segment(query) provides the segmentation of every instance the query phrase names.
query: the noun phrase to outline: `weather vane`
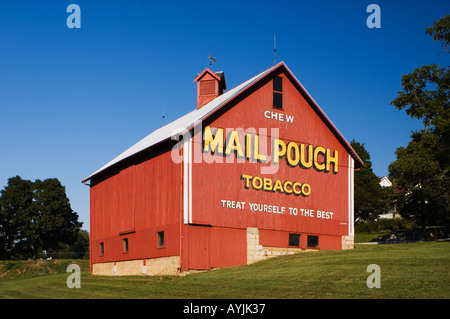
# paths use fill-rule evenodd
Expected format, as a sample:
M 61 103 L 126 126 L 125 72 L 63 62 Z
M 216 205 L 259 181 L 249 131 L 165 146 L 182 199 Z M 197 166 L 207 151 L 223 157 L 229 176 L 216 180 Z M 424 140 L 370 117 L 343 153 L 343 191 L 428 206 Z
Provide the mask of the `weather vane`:
M 217 59 L 216 59 L 209 54 L 208 55 L 209 65 L 212 65 L 213 63 L 217 62 Z

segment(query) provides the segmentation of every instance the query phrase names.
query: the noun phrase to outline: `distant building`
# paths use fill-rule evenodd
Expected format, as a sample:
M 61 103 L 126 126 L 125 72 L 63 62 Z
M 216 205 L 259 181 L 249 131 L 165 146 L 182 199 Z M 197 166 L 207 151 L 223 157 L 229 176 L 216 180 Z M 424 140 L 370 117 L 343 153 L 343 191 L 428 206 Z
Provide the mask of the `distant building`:
M 387 211 L 383 212 L 383 213 L 378 215 L 379 218 L 383 218 L 388 219 L 396 218 L 400 217 L 398 213 L 396 211 L 396 207 L 395 203 L 393 203 L 393 207 Z M 378 183 L 382 186 L 380 187 L 392 187 L 393 184 L 392 183 L 386 176 L 384 176 L 380 178 L 380 182 Z
M 392 182 L 385 176 L 384 176 L 380 178 L 380 180 L 379 184 L 383 187 L 390 187 L 392 186 Z

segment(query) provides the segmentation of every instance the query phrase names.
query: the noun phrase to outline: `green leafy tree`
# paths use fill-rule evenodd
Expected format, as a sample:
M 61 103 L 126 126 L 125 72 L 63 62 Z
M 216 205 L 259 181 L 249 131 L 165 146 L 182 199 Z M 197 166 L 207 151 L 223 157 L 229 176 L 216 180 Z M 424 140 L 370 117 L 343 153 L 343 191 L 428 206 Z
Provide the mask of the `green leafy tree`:
M 385 192 L 379 183 L 379 178 L 372 172 L 372 164 L 369 152 L 365 149 L 364 144 L 352 140 L 350 144 L 364 163 L 364 166 L 355 171 L 354 178 L 354 202 L 355 220 L 360 222 L 377 219 L 379 213 L 382 213 L 387 207 L 387 200 Z
M 72 244 L 59 243 L 59 247 L 54 249 L 50 249 L 47 251 L 49 256 L 56 258 L 64 258 L 89 259 L 89 250 L 90 244 L 89 233 L 85 230 L 81 229 L 78 233 L 77 238 Z
M 15 258 L 37 258 L 39 250 L 46 249 L 54 249 L 59 247 L 59 243 L 71 244 L 77 240 L 82 223 L 78 222 L 78 214 L 72 210 L 65 191 L 65 187 L 55 178 L 31 182 L 16 176 L 8 180 L 8 185 L 1 191 L 0 204 L 0 240 L 5 246 L 1 252 L 0 259 Z
M 390 175 L 394 182 L 398 184 L 401 191 L 396 193 L 396 197 L 397 207 L 402 217 L 409 219 L 414 220 L 424 227 L 428 225 L 445 225 L 448 218 L 448 170 L 442 170 L 442 166 L 438 159 L 438 142 L 439 138 L 434 134 L 426 131 L 412 133 L 412 141 L 405 147 L 398 148 L 396 152 L 397 160 L 392 163 L 389 167 Z
M 388 167 L 391 180 L 396 183 L 401 191 L 397 193 L 397 203 L 400 214 L 404 217 L 417 221 L 424 227 L 428 225 L 443 225 L 450 226 L 449 198 L 450 139 L 450 102 L 449 98 L 450 80 L 450 68 L 432 64 L 416 69 L 412 73 L 402 76 L 402 91 L 398 92 L 398 97 L 391 102 L 398 110 L 405 110 L 408 115 L 423 121 L 424 129 L 412 133 L 410 143 L 405 147 L 401 147 L 396 150 L 397 159 Z M 426 33 L 430 35 L 436 40 L 440 41 L 448 53 L 450 28 L 450 16 L 449 14 L 433 24 L 432 28 L 427 28 Z
M 65 188 L 57 178 L 43 180 L 36 180 L 34 184 L 34 199 L 32 207 L 33 217 L 33 227 L 30 228 L 30 239 L 29 243 L 36 257 L 39 248 L 46 249 L 57 248 L 59 242 L 67 243 L 71 243 L 77 239 L 78 232 L 82 224 L 78 222 L 78 215 L 72 210 L 68 199 L 66 195 Z
M 432 27 L 428 28 L 426 28 L 426 34 L 432 36 L 433 40 L 435 40 L 440 41 L 442 46 L 445 50 L 445 51 L 450 52 L 450 15 L 446 15 L 446 16 L 436 22 L 434 22 Z
M 85 230 L 80 230 L 78 233 L 76 241 L 70 247 L 71 250 L 74 254 L 74 258 L 82 259 L 81 258 L 89 259 L 89 254 L 90 240 L 89 233 Z
M 31 182 L 27 180 L 23 180 L 19 175 L 8 179 L 8 184 L 0 193 L 0 259 L 7 259 L 20 256 L 20 248 L 26 239 L 26 231 L 30 217 L 31 210 L 30 209 L 33 199 L 33 191 Z

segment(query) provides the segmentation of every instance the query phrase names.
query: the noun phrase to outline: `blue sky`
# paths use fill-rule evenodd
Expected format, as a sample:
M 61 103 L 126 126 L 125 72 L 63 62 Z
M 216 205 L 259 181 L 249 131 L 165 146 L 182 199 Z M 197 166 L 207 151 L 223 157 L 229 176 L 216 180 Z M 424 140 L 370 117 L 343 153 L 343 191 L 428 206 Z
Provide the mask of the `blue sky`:
M 449 57 L 438 44 L 425 34 L 425 28 L 450 12 L 450 2 L 445 0 L 379 1 L 375 0 L 321 1 L 137 1 L 63 0 L 23 1 L 3 1 L 0 5 L 0 189 L 6 186 L 8 178 L 18 175 L 31 180 L 56 177 L 65 185 L 72 207 L 79 215 L 85 229 L 89 230 L 89 188 L 81 183 L 83 179 L 157 128 L 193 110 L 196 105 L 196 86 L 192 79 L 208 65 L 208 53 L 219 60 L 211 68 L 225 72 L 228 88 L 232 88 L 273 65 L 273 36 L 275 31 L 277 42 L 277 61 L 284 61 L 349 142 L 354 139 L 364 144 L 371 156 L 374 172 L 379 176 L 387 175 L 387 166 L 395 159 L 395 148 L 407 145 L 411 131 L 421 129 L 421 122 L 410 118 L 402 111 L 398 111 L 389 103 L 401 89 L 401 76 L 423 65 L 434 63 L 449 66 Z M 379 4 L 381 11 L 381 29 L 368 29 L 366 7 L 372 3 Z M 72 3 L 78 4 L 81 9 L 81 29 L 68 29 L 66 7 Z M 164 108 L 166 120 L 161 120 Z

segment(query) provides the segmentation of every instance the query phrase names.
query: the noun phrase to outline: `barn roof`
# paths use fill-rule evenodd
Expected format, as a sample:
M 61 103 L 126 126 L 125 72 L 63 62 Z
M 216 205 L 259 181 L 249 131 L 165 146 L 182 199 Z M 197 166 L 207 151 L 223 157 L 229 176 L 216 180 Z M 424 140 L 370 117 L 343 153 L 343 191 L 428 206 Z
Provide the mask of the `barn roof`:
M 349 153 L 355 161 L 355 168 L 365 165 L 350 145 L 314 100 L 289 69 L 283 61 L 277 64 L 217 97 L 199 109 L 196 109 L 168 124 L 156 130 L 146 137 L 106 164 L 86 178 L 82 182 L 84 183 L 100 173 L 117 164 L 162 142 L 189 130 L 197 123 L 204 120 L 252 86 L 279 69 L 283 68 L 302 94 L 308 101 L 312 107 Z

